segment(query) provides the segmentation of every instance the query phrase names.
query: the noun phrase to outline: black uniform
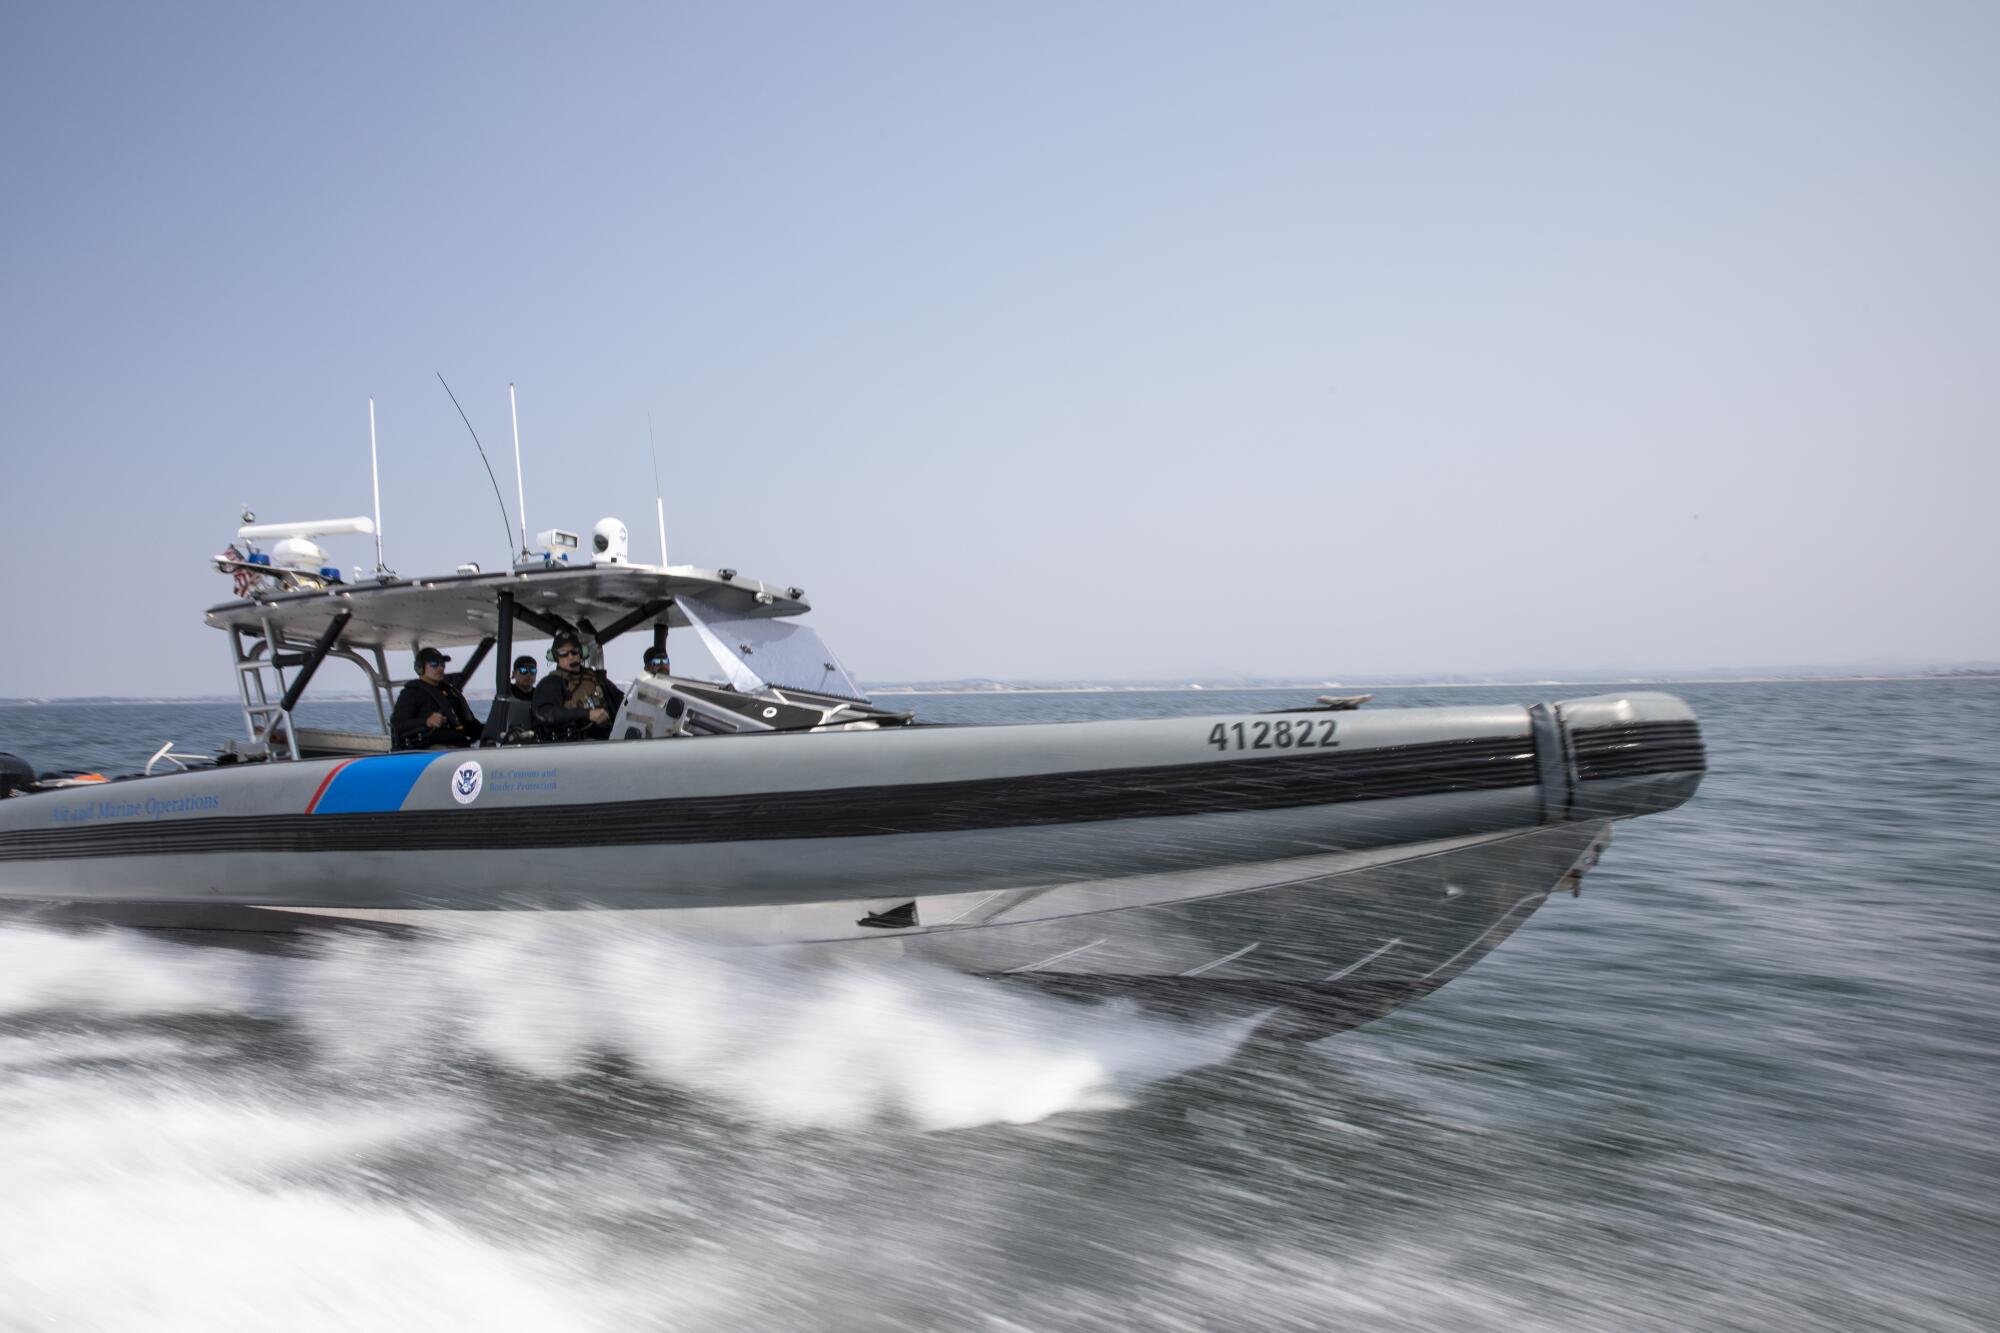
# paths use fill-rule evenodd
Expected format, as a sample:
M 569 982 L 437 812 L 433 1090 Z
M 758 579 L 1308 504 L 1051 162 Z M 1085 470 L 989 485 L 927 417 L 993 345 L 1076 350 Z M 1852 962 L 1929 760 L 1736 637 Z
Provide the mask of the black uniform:
M 448 679 L 434 686 L 419 678 L 408 683 L 397 697 L 391 721 L 394 748 L 398 750 L 418 750 L 436 747 L 463 748 L 475 745 L 483 730 L 459 688 Z M 428 718 L 434 713 L 443 715 L 444 721 L 437 729 L 428 726 Z
M 552 672 L 538 683 L 532 695 L 537 739 L 544 742 L 608 738 L 624 696 L 602 670 L 582 666 L 575 675 L 559 670 Z M 590 707 L 602 708 L 611 716 L 605 723 L 593 724 L 588 720 Z

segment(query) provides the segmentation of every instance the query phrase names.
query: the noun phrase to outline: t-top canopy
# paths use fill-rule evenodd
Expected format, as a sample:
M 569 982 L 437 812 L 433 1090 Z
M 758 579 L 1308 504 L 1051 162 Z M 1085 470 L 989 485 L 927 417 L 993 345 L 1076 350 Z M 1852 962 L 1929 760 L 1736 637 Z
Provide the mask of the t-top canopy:
M 599 633 L 628 618 L 686 627 L 688 619 L 669 599 L 694 595 L 733 618 L 756 619 L 802 615 L 811 609 L 798 588 L 774 588 L 732 572 L 673 567 L 666 570 L 628 565 L 603 565 L 584 568 L 502 572 L 340 584 L 308 591 L 274 592 L 216 605 L 204 617 L 210 626 L 262 637 L 268 629 L 290 642 L 315 641 L 342 611 L 350 614 L 338 640 L 346 647 L 394 650 L 474 644 L 498 634 L 500 593 L 511 592 L 521 620 L 528 626 L 557 622 L 574 628 L 585 621 Z

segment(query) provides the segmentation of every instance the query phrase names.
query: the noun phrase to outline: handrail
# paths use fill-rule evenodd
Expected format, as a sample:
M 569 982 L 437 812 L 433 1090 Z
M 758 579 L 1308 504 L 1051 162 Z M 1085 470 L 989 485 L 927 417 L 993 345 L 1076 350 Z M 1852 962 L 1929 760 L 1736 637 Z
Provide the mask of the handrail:
M 149 758 L 143 771 L 145 776 L 152 776 L 156 765 L 163 760 L 174 765 L 177 771 L 187 772 L 189 767 L 178 755 L 172 753 L 175 742 L 170 739 Z

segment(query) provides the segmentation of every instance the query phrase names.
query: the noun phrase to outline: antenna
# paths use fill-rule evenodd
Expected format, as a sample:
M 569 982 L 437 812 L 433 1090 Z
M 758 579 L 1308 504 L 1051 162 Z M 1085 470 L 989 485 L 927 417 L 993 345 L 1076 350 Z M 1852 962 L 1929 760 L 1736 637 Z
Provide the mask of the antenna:
M 384 564 L 382 548 L 382 530 L 380 514 L 379 472 L 375 410 L 375 401 L 372 396 L 368 398 L 369 410 L 371 465 L 371 482 L 373 495 L 374 531 L 376 554 L 376 565 L 375 572 L 378 578 L 389 572 Z
M 521 554 L 524 559 L 529 555 L 525 521 L 525 507 L 518 423 L 518 413 L 514 383 L 509 381 L 510 415 L 512 419 L 514 454 L 517 485 L 517 512 L 520 528 Z
M 660 555 L 660 565 L 663 570 L 667 567 L 667 554 L 664 524 L 664 513 L 663 496 L 658 468 L 657 451 L 652 418 L 648 412 L 649 449 L 651 454 L 656 493 L 656 517 L 658 528 Z
M 507 535 L 505 540 L 509 544 L 513 539 L 512 529 L 513 525 L 505 510 L 504 501 L 487 457 L 474 429 L 448 384 L 440 372 L 436 372 L 439 379 L 467 427 L 491 482 L 503 516 L 503 530 Z

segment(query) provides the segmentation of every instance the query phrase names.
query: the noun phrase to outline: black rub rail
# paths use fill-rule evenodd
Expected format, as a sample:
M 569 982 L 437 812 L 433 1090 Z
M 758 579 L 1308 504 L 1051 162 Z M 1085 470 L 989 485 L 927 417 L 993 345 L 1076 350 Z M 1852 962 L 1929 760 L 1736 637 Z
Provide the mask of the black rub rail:
M 0 861 L 191 854 L 517 849 L 891 836 L 1253 811 L 1533 786 L 1539 780 L 1532 739 L 1524 734 L 1265 758 L 967 780 L 582 804 L 372 813 L 217 817 L 0 834 Z
M 1630 723 L 1571 730 L 1571 746 L 1579 781 L 1586 781 L 1685 772 L 1702 772 L 1706 769 L 1705 750 L 1698 724 L 1691 720 Z

